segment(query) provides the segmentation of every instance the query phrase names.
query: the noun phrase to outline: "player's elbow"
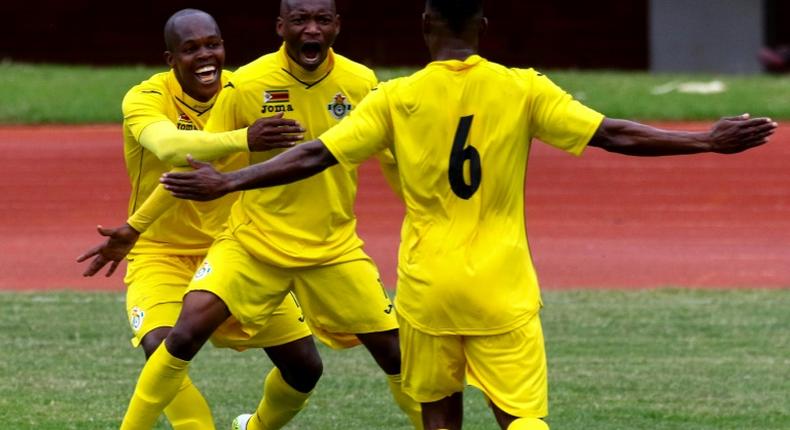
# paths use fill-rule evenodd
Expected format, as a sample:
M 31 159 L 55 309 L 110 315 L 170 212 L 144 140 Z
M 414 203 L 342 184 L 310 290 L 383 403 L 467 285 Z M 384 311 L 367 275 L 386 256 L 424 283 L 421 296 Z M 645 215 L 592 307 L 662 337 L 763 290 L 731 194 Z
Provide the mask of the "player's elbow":
M 158 159 L 172 166 L 177 167 L 184 167 L 189 165 L 186 158 L 187 154 L 177 150 L 170 148 L 166 148 L 155 153 Z

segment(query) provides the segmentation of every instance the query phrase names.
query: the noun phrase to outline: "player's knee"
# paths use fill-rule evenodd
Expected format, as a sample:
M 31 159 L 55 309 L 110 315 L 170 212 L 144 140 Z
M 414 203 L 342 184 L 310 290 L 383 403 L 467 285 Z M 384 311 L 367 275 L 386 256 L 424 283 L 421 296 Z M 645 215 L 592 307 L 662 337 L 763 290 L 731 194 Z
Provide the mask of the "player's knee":
M 143 349 L 147 360 L 164 340 L 170 332 L 171 327 L 159 327 L 147 333 L 141 340 L 140 345 Z
M 323 363 L 321 358 L 316 349 L 305 356 L 304 361 L 300 364 L 302 365 L 300 383 L 308 390 L 302 390 L 306 392 L 313 389 L 322 375 L 323 371 Z
M 398 329 L 388 331 L 356 335 L 369 351 L 384 372 L 391 375 L 399 374 L 401 370 L 401 357 L 399 341 Z
M 187 328 L 175 326 L 170 332 L 165 340 L 165 346 L 170 354 L 180 359 L 189 361 L 195 356 L 207 339 L 195 333 Z
M 323 364 L 319 354 L 309 354 L 300 361 L 284 367 L 280 368 L 284 380 L 295 389 L 301 392 L 310 392 L 316 385 L 323 373 Z
M 310 389 L 314 388 L 323 373 L 323 364 L 322 360 L 320 356 L 317 352 L 309 355 L 305 363 L 303 363 L 303 371 L 305 374 L 304 378 L 304 382 L 306 385 L 310 385 Z

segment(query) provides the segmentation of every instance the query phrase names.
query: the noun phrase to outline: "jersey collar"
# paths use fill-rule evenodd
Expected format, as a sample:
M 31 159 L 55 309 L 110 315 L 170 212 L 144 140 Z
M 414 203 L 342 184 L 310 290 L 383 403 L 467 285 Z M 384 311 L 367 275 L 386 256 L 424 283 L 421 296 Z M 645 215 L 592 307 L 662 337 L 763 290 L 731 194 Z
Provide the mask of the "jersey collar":
M 429 66 L 442 67 L 454 71 L 459 71 L 467 69 L 475 66 L 488 60 L 476 54 L 468 57 L 464 61 L 458 60 L 453 60 L 435 61 L 430 63 Z
M 327 77 L 332 70 L 335 62 L 333 49 L 331 47 L 327 54 L 327 58 L 319 66 L 316 70 L 310 71 L 305 69 L 290 58 L 286 51 L 284 42 L 278 52 L 280 63 L 283 70 L 295 79 L 309 88 L 315 85 Z
M 204 102 L 194 99 L 183 90 L 175 75 L 174 71 L 171 69 L 167 77 L 167 85 L 170 92 L 176 99 L 182 107 L 190 110 L 196 114 L 200 115 L 211 109 L 216 100 L 218 93 L 213 96 L 210 100 Z

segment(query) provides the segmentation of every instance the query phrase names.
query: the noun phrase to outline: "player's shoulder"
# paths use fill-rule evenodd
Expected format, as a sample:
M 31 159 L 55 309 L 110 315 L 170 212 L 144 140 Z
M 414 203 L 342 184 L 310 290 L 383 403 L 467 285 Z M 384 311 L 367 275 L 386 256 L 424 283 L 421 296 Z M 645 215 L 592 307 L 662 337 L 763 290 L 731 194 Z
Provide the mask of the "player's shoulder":
M 522 92 L 531 93 L 550 82 L 544 74 L 530 67 L 525 68 L 517 67 L 510 67 L 491 61 L 487 61 L 481 65 L 481 75 L 477 77 L 491 85 L 505 87 L 514 93 Z
M 279 73 L 281 68 L 278 61 L 277 53 L 269 53 L 258 58 L 247 64 L 240 67 L 232 73 L 230 81 L 233 87 L 238 88 L 244 87 L 250 84 L 267 78 L 273 74 Z
M 345 76 L 355 78 L 366 82 L 371 86 L 375 86 L 378 81 L 374 71 L 365 65 L 352 60 L 340 54 L 334 53 L 334 59 L 335 63 L 334 68 L 334 72 Z
M 541 73 L 532 68 L 528 68 L 510 67 L 493 61 L 485 60 L 479 64 L 481 73 L 490 77 L 493 79 L 500 79 L 517 82 L 520 81 L 530 81 L 540 77 Z
M 170 72 L 163 72 L 157 73 L 129 89 L 126 94 L 128 96 L 134 94 L 155 94 L 164 96 L 167 90 L 167 79 Z
M 544 78 L 542 79 L 546 79 L 545 74 L 531 67 L 525 68 L 512 67 L 506 69 L 511 73 L 516 76 L 523 79 L 534 80 Z
M 160 103 L 165 101 L 169 96 L 169 92 L 167 82 L 170 71 L 155 74 L 129 89 L 123 98 L 122 105 L 123 111 L 137 104 L 141 104 Z

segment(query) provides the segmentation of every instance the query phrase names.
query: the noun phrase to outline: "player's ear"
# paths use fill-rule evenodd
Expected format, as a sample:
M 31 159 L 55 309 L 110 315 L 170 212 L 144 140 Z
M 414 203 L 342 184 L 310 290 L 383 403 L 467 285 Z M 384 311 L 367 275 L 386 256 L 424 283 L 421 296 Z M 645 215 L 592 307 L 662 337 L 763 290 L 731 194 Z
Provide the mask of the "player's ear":
M 283 29 L 284 21 L 282 17 L 278 16 L 276 22 L 276 31 L 279 37 L 283 39 Z
M 340 32 L 341 26 L 341 22 L 340 15 L 336 15 L 335 18 L 336 25 L 335 36 L 337 36 Z
M 166 63 L 167 64 L 172 68 L 174 64 L 174 57 L 172 53 L 168 50 L 169 51 L 164 51 L 163 56 Z
M 422 15 L 422 31 L 424 35 L 429 35 L 431 32 L 431 16 L 427 13 L 424 12 Z
M 486 34 L 488 27 L 488 19 L 485 17 L 481 17 L 480 20 L 479 25 L 478 34 L 481 38 Z

